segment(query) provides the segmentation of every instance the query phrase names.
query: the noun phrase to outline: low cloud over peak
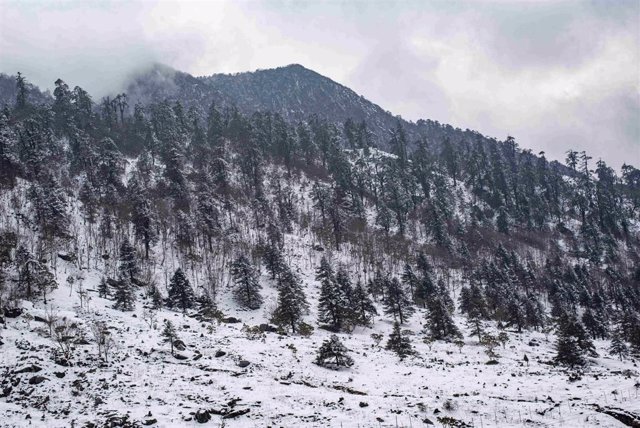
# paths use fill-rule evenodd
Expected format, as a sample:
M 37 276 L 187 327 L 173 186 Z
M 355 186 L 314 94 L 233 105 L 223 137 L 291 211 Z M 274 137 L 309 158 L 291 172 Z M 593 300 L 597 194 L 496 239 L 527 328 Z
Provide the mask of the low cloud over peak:
M 49 89 L 58 76 L 72 85 L 82 85 L 97 97 L 119 89 L 130 74 L 158 61 L 195 75 L 263 69 L 297 63 L 350 87 L 390 111 L 409 119 L 428 118 L 502 138 L 511 133 L 523 147 L 546 151 L 552 158 L 563 159 L 567 149 L 588 150 L 594 158 L 602 158 L 615 166 L 640 160 L 640 3 L 631 0 L 615 2 L 419 2 L 290 2 L 286 1 L 248 2 L 63 2 L 45 3 L 4 2 L 0 4 L 0 71 L 11 73 L 22 70 L 32 82 Z

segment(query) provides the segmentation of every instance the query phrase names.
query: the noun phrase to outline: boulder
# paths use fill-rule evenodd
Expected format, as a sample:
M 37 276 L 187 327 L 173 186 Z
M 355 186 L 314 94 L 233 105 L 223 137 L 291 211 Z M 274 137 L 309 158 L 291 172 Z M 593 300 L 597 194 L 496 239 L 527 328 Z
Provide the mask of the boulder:
M 61 259 L 68 262 L 74 262 L 78 259 L 77 258 L 75 254 L 65 254 L 59 253 L 58 256 Z
M 32 385 L 37 385 L 49 379 L 46 378 L 46 377 L 38 375 L 34 376 L 29 379 L 29 384 Z
M 198 410 L 195 414 L 194 416 L 195 420 L 199 423 L 204 423 L 208 422 L 211 418 L 211 414 L 206 410 Z
M 275 333 L 278 331 L 277 327 L 267 324 L 263 324 L 265 323 L 259 325 L 259 327 L 260 331 L 263 332 Z
M 16 318 L 20 316 L 23 312 L 23 308 L 5 308 L 4 310 L 4 314 L 6 318 Z
M 226 354 L 227 353 L 221 350 L 217 350 L 215 354 L 215 358 L 219 358 L 225 356 Z
M 250 362 L 245 360 L 241 360 L 238 362 L 238 366 L 241 368 L 244 368 L 250 365 Z
M 15 371 L 14 373 L 16 374 L 27 373 L 36 373 L 42 370 L 42 368 L 34 364 L 31 364 Z

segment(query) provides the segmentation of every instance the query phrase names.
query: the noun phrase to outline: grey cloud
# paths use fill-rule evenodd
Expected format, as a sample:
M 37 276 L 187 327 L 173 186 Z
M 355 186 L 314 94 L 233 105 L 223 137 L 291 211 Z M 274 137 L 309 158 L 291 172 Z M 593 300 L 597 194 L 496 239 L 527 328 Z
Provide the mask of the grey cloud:
M 72 85 L 81 85 L 98 97 L 118 87 L 131 72 L 155 61 L 198 75 L 251 70 L 300 63 L 348 86 L 392 112 L 412 120 L 428 118 L 502 138 L 511 133 L 523 147 L 547 151 L 551 157 L 562 160 L 568 147 L 588 150 L 594 158 L 601 157 L 616 166 L 640 158 L 640 84 L 640 4 L 637 0 L 605 1 L 484 2 L 456 1 L 438 2 L 381 0 L 374 2 L 333 1 L 329 2 L 273 1 L 257 2 L 73 2 L 37 3 L 0 2 L 0 72 L 23 71 L 32 82 L 49 88 L 58 76 Z

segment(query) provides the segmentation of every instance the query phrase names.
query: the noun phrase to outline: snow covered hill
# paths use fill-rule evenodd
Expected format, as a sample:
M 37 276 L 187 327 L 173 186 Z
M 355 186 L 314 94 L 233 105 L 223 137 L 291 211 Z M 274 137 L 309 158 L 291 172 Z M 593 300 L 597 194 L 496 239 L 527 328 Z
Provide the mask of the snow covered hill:
M 115 269 L 115 260 L 66 261 L 58 257 L 55 271 L 58 288 L 47 297 L 47 303 L 22 301 L 20 313 L 6 314 L 0 357 L 1 383 L 0 418 L 2 427 L 137 426 L 148 425 L 166 427 L 207 425 L 235 427 L 411 427 L 426 426 L 493 427 L 540 426 L 576 427 L 587 426 L 616 427 L 625 425 L 613 416 L 617 409 L 637 410 L 640 405 L 637 363 L 608 356 L 608 341 L 595 341 L 600 357 L 591 359 L 589 366 L 578 374 L 551 364 L 554 356 L 554 336 L 547 333 L 505 330 L 509 340 L 495 349 L 497 356 L 490 358 L 458 314 L 454 320 L 463 329 L 464 339 L 461 343 L 423 342 L 421 336 L 425 311 L 419 308 L 403 329 L 408 330 L 417 354 L 403 360 L 384 347 L 393 325 L 387 316 L 377 316 L 372 327 L 358 327 L 350 334 L 339 334 L 355 362 L 352 367 L 335 371 L 313 364 L 318 347 L 333 333 L 318 328 L 309 336 L 280 334 L 269 324 L 271 312 L 276 304 L 276 284 L 263 269 L 260 276 L 265 304 L 257 311 L 240 310 L 234 301 L 227 278 L 218 298 L 218 308 L 225 314 L 221 320 L 208 319 L 191 310 L 187 314 L 163 308 L 151 312 L 152 303 L 143 290 L 138 290 L 135 311 L 125 312 L 113 309 L 113 299 L 99 297 L 99 281 Z M 315 325 L 320 286 L 314 273 L 325 251 L 318 251 L 318 244 L 310 235 L 298 230 L 286 235 L 286 258 L 301 276 L 311 309 L 304 319 Z M 72 358 L 69 366 L 54 359 L 59 345 L 49 334 L 48 319 L 75 325 Z M 163 320 L 172 320 L 185 347 L 173 355 L 161 336 Z M 113 341 L 106 362 L 96 345 L 95 327 L 104 322 Z M 332 253 L 332 259 L 343 263 L 354 277 L 358 275 L 350 249 Z M 81 236 L 89 232 L 78 214 L 72 227 Z M 3 214 L 3 222 L 13 222 L 20 218 L 20 211 Z M 462 285 L 454 280 L 450 293 L 456 298 Z M 92 252 L 79 240 L 78 255 Z M 180 263 L 173 257 L 165 261 L 167 267 Z M 189 276 L 197 284 L 197 272 Z M 499 333 L 493 324 L 487 331 Z M 306 196 L 300 188 L 298 197 Z
M 33 103 L 26 80 L 17 79 L 15 104 L 0 111 L 0 427 L 60 427 L 217 426 L 234 427 L 530 427 L 639 426 L 640 414 L 640 170 L 625 164 L 619 175 L 602 160 L 593 165 L 587 153 L 568 152 L 567 165 L 561 167 L 518 147 L 513 138 L 500 143 L 469 132 L 461 141 L 452 141 L 446 127 L 433 127 L 435 141 L 411 144 L 409 124 L 397 121 L 386 151 L 372 145 L 367 132 L 379 130 L 377 118 L 339 123 L 353 101 L 365 110 L 372 107 L 346 89 L 298 66 L 253 74 L 200 79 L 177 73 L 169 81 L 159 72 L 143 99 L 121 94 L 95 105 L 88 93 L 58 80 L 52 104 Z M 255 112 L 209 105 L 211 81 L 231 92 L 240 91 L 247 110 L 266 104 L 277 111 Z M 335 110 L 337 116 L 298 118 L 314 110 Z

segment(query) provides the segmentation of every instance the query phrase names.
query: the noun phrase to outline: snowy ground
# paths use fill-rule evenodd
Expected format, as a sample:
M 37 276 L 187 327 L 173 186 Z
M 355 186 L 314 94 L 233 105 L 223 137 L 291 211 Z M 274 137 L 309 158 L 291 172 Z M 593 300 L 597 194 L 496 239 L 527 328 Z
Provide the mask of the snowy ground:
M 174 322 L 187 347 L 180 360 L 170 354 L 167 344 L 161 344 L 160 329 L 151 329 L 143 319 L 143 299 L 139 297 L 136 312 L 120 312 L 109 308 L 112 303 L 91 290 L 89 307 L 80 310 L 78 296 L 65 284 L 53 293 L 50 304 L 62 315 L 78 320 L 86 326 L 93 318 L 104 319 L 112 327 L 118 343 L 110 365 L 100 363 L 94 343 L 77 347 L 74 367 L 56 366 L 50 355 L 55 343 L 45 335 L 46 325 L 28 317 L 8 318 L 0 354 L 0 368 L 5 388 L 10 381 L 14 386 L 8 397 L 0 398 L 0 426 L 70 427 L 107 420 L 110 415 L 131 415 L 129 419 L 164 427 L 200 425 L 193 419 L 195 411 L 211 410 L 210 426 L 247 427 L 277 426 L 288 427 L 427 427 L 426 419 L 441 427 L 438 417 L 448 416 L 476 427 L 539 426 L 575 427 L 586 426 L 625 426 L 613 418 L 595 410 L 595 405 L 606 405 L 633 411 L 640 410 L 637 363 L 612 359 L 606 352 L 607 343 L 596 342 L 600 355 L 579 379 L 569 382 L 567 373 L 546 363 L 553 355 L 553 336 L 532 332 L 509 332 L 510 340 L 499 352 L 499 365 L 486 365 L 488 358 L 476 339 L 465 336 L 465 346 L 460 349 L 455 344 L 435 343 L 430 347 L 420 340 L 422 314 L 418 311 L 406 327 L 417 333 L 412 339 L 419 356 L 402 361 L 383 347 L 392 324 L 379 316 L 373 328 L 359 328 L 350 335 L 340 335 L 356 362 L 353 368 L 334 372 L 312 364 L 316 350 L 329 333 L 317 328 L 311 337 L 290 337 L 269 333 L 252 341 L 242 330 L 243 324 L 254 325 L 266 322 L 265 315 L 276 296 L 269 280 L 263 276 L 266 309 L 250 312 L 237 311 L 232 303 L 222 299 L 221 309 L 228 315 L 240 318 L 243 323 L 212 325 L 165 309 L 158 312 L 158 325 L 166 318 Z M 308 274 L 305 278 L 310 302 L 315 305 L 318 286 Z M 94 271 L 83 280 L 86 289 L 95 289 L 99 275 Z M 44 316 L 44 305 L 24 306 L 30 316 Z M 385 336 L 379 347 L 374 344 L 371 333 L 379 333 Z M 245 410 L 249 412 L 233 418 L 223 419 L 223 414 Z M 34 364 L 42 370 L 15 373 Z M 35 375 L 46 378 L 36 385 L 28 383 Z M 240 359 L 250 363 L 246 368 L 239 368 Z M 65 269 L 58 269 L 61 285 Z M 315 321 L 314 308 L 307 320 Z M 526 353 L 530 364 L 522 362 Z M 227 353 L 216 358 L 217 351 Z

